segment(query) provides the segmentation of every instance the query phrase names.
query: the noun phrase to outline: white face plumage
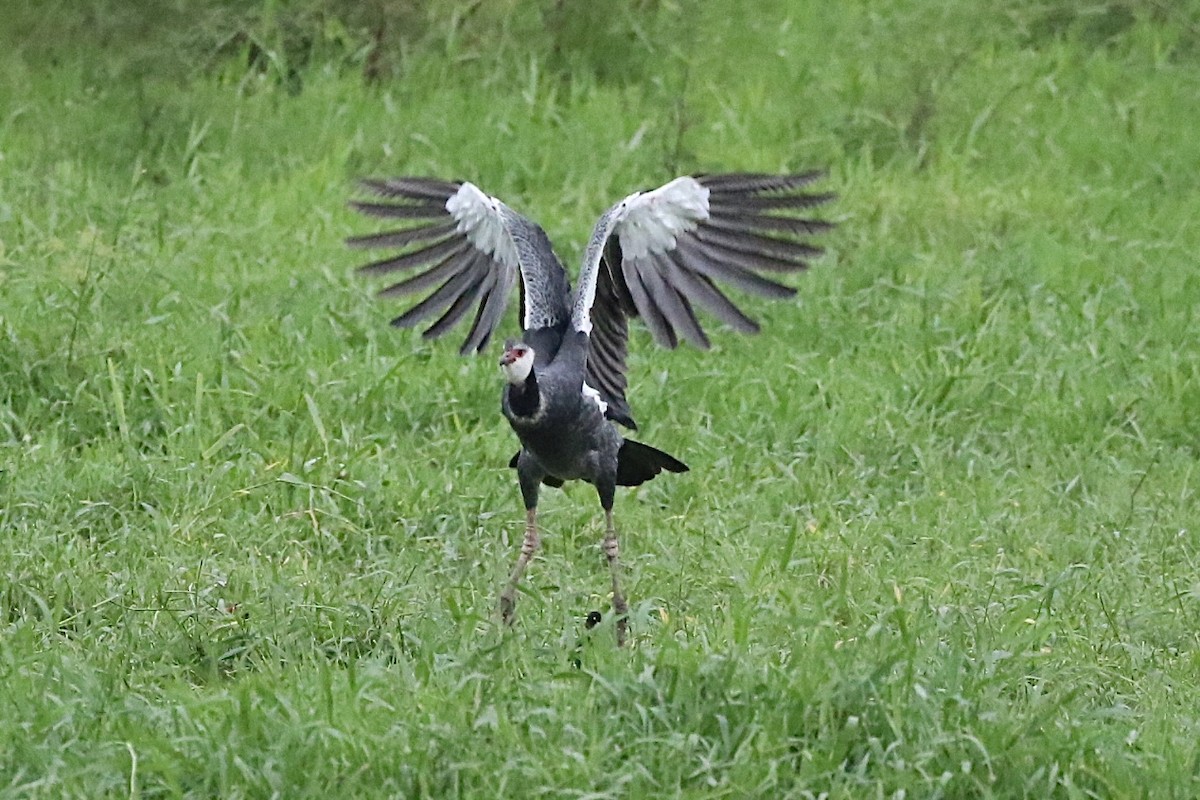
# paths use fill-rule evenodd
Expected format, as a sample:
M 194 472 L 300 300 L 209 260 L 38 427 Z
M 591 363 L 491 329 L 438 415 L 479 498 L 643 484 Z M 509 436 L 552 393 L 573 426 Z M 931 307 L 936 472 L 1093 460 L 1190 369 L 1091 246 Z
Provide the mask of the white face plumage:
M 523 344 L 517 343 L 506 347 L 503 355 L 499 362 L 508 382 L 514 385 L 522 385 L 528 378 L 534 364 L 534 352 L 532 348 Z

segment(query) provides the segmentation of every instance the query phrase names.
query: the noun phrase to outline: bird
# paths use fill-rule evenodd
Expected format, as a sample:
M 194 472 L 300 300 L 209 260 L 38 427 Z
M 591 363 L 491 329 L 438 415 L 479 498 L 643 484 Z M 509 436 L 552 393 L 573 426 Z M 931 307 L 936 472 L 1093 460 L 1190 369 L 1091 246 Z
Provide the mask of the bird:
M 701 309 L 739 333 L 758 333 L 760 326 L 728 297 L 725 284 L 749 294 L 782 300 L 797 292 L 773 276 L 803 270 L 824 251 L 810 239 L 835 225 L 809 211 L 835 198 L 832 193 L 810 190 L 827 173 L 816 170 L 781 174 L 742 172 L 683 175 L 653 189 L 633 192 L 608 208 L 599 218 L 585 247 L 575 289 L 542 227 L 469 181 L 424 177 L 368 178 L 359 182 L 365 198 L 351 200 L 350 207 L 370 217 L 398 221 L 399 228 L 348 238 L 350 247 L 393 251 L 359 268 L 365 275 L 407 275 L 377 292 L 383 299 L 425 295 L 391 322 L 397 328 L 417 327 L 433 319 L 422 335 L 427 339 L 440 338 L 474 311 L 460 354 L 483 352 L 501 324 L 515 287 L 519 296 L 521 335 L 505 340 L 499 362 L 504 379 L 500 407 L 521 445 L 508 465 L 515 470 L 526 513 L 525 532 L 517 560 L 498 602 L 503 623 L 513 624 L 518 587 L 540 543 L 537 515 L 540 489 L 579 479 L 594 486 L 606 519 L 602 550 L 609 565 L 617 644 L 624 645 L 628 628 L 628 603 L 621 587 L 620 549 L 614 515 L 616 488 L 640 485 L 663 472 L 684 473 L 689 466 L 668 453 L 624 436 L 617 426 L 637 430 L 626 394 L 629 322 L 640 318 L 656 343 L 673 350 L 682 340 L 707 350 L 711 341 L 696 312 Z

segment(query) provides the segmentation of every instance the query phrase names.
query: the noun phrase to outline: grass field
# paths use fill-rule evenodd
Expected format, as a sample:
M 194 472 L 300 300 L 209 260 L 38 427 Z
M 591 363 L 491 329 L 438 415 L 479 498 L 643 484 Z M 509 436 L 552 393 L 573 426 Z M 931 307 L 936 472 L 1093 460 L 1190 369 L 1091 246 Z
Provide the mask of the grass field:
M 216 15 L 194 29 L 175 16 L 15 0 L 0 40 L 0 798 L 190 797 L 1191 798 L 1200 795 L 1200 272 L 1200 14 L 1181 2 L 1016 1 L 993 10 L 962 0 L 823 3 L 629 2 L 615 18 L 542 15 L 512 0 L 423 21 L 372 82 L 355 31 L 326 21 L 298 52 L 271 2 L 228 37 Z M 600 511 L 587 485 L 544 496 L 545 546 L 529 573 L 512 631 L 499 625 L 495 600 L 515 556 L 523 522 L 493 350 L 474 360 L 386 325 L 401 308 L 374 300 L 342 238 L 373 229 L 345 208 L 357 175 L 424 173 L 469 179 L 541 221 L 573 269 L 595 216 L 622 195 L 689 171 L 798 169 L 828 165 L 839 227 L 791 303 L 746 302 L 765 332 L 749 339 L 718 331 L 713 352 L 655 350 L 643 329 L 634 333 L 630 396 L 643 440 L 677 454 L 693 468 L 618 497 L 634 641 L 618 651 L 609 623 L 584 636 L 583 616 L 608 606 Z

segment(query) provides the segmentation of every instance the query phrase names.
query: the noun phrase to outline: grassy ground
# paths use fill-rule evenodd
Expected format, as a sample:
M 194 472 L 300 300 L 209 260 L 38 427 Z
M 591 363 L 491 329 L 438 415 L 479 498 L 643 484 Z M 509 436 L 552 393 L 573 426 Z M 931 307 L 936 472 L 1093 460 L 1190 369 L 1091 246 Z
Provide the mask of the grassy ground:
M 367 85 L 353 35 L 327 25 L 322 54 L 291 65 L 250 35 L 212 42 L 151 18 L 153 36 L 63 4 L 15 3 L 0 58 L 0 796 L 7 797 L 1193 797 L 1200 793 L 1200 474 L 1199 228 L 1200 19 L 1173 3 L 1014 3 L 997 12 L 969 2 L 756 3 L 713 3 L 636 5 L 613 21 L 541 18 L 528 12 L 438 22 L 395 54 L 383 81 Z M 340 240 L 366 228 L 344 208 L 355 175 L 408 172 L 469 178 L 541 220 L 572 265 L 596 215 L 613 199 L 688 170 L 795 169 L 828 164 L 841 227 L 792 304 L 749 303 L 767 332 L 750 340 L 723 333 L 713 353 L 657 351 L 637 332 L 630 394 L 645 440 L 685 458 L 693 472 L 656 481 L 618 500 L 636 641 L 617 651 L 607 627 L 582 640 L 582 616 L 607 606 L 598 509 L 588 486 L 545 497 L 546 547 L 531 569 L 514 631 L 499 628 L 495 599 L 514 557 L 522 516 L 509 458 L 515 440 L 498 414 L 499 377 L 491 357 L 470 360 L 385 325 L 397 309 L 371 300 Z

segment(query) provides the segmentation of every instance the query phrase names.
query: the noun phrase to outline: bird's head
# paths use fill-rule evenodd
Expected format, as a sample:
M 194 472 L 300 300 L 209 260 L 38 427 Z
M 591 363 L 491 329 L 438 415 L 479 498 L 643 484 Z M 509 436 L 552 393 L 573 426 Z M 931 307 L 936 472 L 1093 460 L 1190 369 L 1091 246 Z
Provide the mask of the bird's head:
M 522 342 L 508 339 L 505 344 L 503 354 L 499 362 L 508 382 L 513 385 L 521 385 L 527 380 L 533 368 L 535 352 L 533 348 Z

